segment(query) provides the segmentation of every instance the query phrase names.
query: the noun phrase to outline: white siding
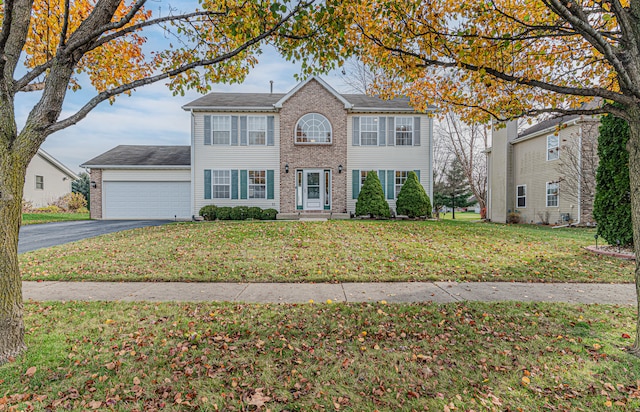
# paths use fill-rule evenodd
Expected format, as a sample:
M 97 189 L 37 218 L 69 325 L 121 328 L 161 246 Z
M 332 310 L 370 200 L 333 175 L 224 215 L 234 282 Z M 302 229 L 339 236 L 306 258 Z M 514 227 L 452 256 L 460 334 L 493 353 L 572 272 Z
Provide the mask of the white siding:
M 172 169 L 168 170 L 162 169 L 144 169 L 140 170 L 124 169 L 109 169 L 103 171 L 102 178 L 103 181 L 191 181 L 190 169 Z
M 280 130 L 279 118 L 276 113 L 224 113 L 224 115 L 239 116 L 274 116 L 274 146 L 246 146 L 204 145 L 204 115 L 218 114 L 220 113 L 203 113 L 195 112 L 193 120 L 193 131 L 194 135 L 192 140 L 193 162 L 193 214 L 197 215 L 202 206 L 213 204 L 217 206 L 235 206 L 240 205 L 252 207 L 271 208 L 279 209 L 280 183 Z M 204 169 L 219 170 L 274 170 L 274 199 L 204 199 Z
M 420 181 L 431 199 L 432 195 L 431 163 L 432 159 L 432 119 L 425 115 L 420 115 L 421 119 L 420 126 L 421 146 L 354 146 L 352 141 L 353 131 L 353 117 L 358 115 L 352 115 L 348 117 L 347 128 L 348 143 L 347 156 L 347 211 L 354 212 L 357 199 L 353 199 L 352 184 L 352 170 L 395 170 L 406 171 L 420 170 Z M 395 200 L 387 199 L 390 208 L 395 209 Z M 402 115 L 414 117 L 417 115 Z
M 59 198 L 71 192 L 71 180 L 66 173 L 64 173 L 37 153 L 31 161 L 27 169 L 23 195 L 24 199 L 31 202 L 34 207 L 42 207 L 50 204 Z M 44 189 L 36 189 L 36 176 L 43 176 Z

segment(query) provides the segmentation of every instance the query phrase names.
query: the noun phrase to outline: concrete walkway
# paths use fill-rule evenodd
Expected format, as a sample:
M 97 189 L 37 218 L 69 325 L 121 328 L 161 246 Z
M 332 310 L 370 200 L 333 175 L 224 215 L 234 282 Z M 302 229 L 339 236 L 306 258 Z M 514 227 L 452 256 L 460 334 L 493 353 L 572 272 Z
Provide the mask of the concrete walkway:
M 216 301 L 262 303 L 289 303 L 324 302 L 330 299 L 335 302 L 366 302 L 385 301 L 390 303 L 403 302 L 424 302 L 429 301 L 441 303 L 461 301 L 481 301 L 566 302 L 571 303 L 636 305 L 635 284 L 529 283 L 486 282 L 478 283 L 430 282 L 308 284 L 274 283 L 194 283 L 172 282 L 167 283 L 137 282 L 118 283 L 114 282 L 25 282 L 23 284 L 23 299 L 41 301 L 53 300 L 64 301 L 74 300 L 87 301 Z

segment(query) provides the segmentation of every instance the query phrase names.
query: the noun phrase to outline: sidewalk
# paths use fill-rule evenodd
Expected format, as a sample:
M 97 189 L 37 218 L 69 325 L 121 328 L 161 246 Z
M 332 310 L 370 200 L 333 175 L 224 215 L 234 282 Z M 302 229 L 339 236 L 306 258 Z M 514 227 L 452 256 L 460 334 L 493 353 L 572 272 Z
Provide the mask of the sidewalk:
M 259 303 L 289 303 L 324 302 L 330 299 L 334 302 L 372 302 L 384 300 L 389 303 L 432 302 L 443 303 L 461 301 L 481 301 L 566 302 L 570 303 L 636 305 L 635 284 L 536 283 L 481 282 L 477 283 L 431 282 L 308 284 L 276 283 L 195 283 L 173 282 L 168 283 L 140 282 L 121 283 L 111 282 L 32 282 L 24 281 L 23 286 L 23 296 L 25 300 L 45 301 L 50 300 L 67 301 L 71 300 L 90 301 L 221 301 Z

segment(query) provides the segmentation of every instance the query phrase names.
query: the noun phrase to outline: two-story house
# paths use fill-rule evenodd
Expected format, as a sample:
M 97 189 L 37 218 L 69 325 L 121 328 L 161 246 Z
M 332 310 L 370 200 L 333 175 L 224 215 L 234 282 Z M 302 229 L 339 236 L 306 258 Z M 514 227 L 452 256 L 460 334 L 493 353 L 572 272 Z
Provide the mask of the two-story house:
M 185 159 L 185 146 L 167 147 L 147 146 L 147 157 L 139 153 L 136 158 L 146 160 L 144 165 L 127 155 L 127 146 L 121 146 L 83 164 L 91 169 L 93 203 L 98 197 L 101 205 L 92 218 L 122 218 L 165 217 L 189 218 L 206 205 L 229 206 L 243 205 L 277 209 L 282 217 L 294 217 L 311 213 L 329 216 L 348 215 L 355 211 L 355 203 L 366 174 L 371 170 L 377 170 L 391 209 L 395 209 L 395 199 L 409 172 L 415 171 L 428 194 L 432 196 L 432 120 L 427 114 L 415 112 L 407 99 L 384 100 L 364 95 L 340 94 L 320 78 L 312 77 L 285 94 L 269 93 L 211 93 L 184 106 L 191 116 L 191 132 L 190 159 Z M 173 170 L 182 170 L 180 180 L 184 189 L 187 179 L 183 171 L 189 170 L 189 205 L 168 204 L 176 185 L 168 185 L 166 190 L 161 187 Z M 158 206 L 152 216 L 145 212 L 146 204 L 167 205 L 166 210 Z M 168 165 L 172 149 L 181 160 Z M 129 187 L 129 191 L 113 191 L 113 186 Z M 153 190 L 144 187 L 155 177 Z M 159 150 L 165 151 L 165 156 L 152 156 Z M 132 199 L 134 193 L 144 194 L 137 199 Z M 145 150 L 143 146 L 134 146 L 135 150 Z
M 595 173 L 597 166 L 597 141 L 599 121 L 597 117 L 572 115 L 551 118 L 534 125 L 518 133 L 515 120 L 500 126 L 494 125 L 492 132 L 492 146 L 488 151 L 488 189 L 487 218 L 492 221 L 504 223 L 510 221 L 510 217 L 518 219 L 520 223 L 573 224 L 589 225 L 594 223 L 592 212 L 595 193 Z

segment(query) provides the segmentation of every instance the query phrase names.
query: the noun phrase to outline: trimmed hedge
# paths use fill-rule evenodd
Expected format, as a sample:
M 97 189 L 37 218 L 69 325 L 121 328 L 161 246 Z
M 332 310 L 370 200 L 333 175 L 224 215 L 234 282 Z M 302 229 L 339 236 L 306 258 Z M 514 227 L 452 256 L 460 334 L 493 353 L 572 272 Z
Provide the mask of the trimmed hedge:
M 367 215 L 371 217 L 376 217 L 389 218 L 391 215 L 389 205 L 385 198 L 381 183 L 375 171 L 369 171 L 358 197 L 356 204 L 356 216 L 360 216 Z
M 200 208 L 199 215 L 208 221 L 221 220 L 245 220 L 249 219 L 258 220 L 275 220 L 278 213 L 277 209 L 262 209 L 258 207 L 237 206 L 233 207 L 220 207 L 213 205 L 208 205 Z
M 431 218 L 432 209 L 430 200 L 426 192 L 420 183 L 415 172 L 410 171 L 407 178 L 399 192 L 396 204 L 396 212 L 400 215 L 406 215 L 410 218 L 422 217 L 425 216 Z

